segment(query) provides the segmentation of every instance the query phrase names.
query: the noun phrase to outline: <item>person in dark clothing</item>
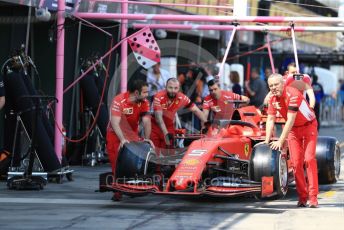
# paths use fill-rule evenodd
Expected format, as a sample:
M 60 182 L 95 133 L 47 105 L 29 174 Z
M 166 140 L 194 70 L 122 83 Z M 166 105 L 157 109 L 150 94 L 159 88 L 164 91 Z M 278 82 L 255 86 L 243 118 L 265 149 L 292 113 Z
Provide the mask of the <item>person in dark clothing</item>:
M 267 86 L 264 80 L 260 79 L 258 70 L 257 68 L 253 68 L 251 72 L 251 78 L 249 81 L 245 81 L 245 87 L 250 99 L 250 105 L 253 105 L 258 108 L 264 103 L 264 99 L 268 92 Z
M 319 82 L 318 84 L 318 76 L 314 74 L 312 78 L 313 78 L 312 83 L 312 87 L 314 92 L 315 98 L 315 103 L 314 110 L 318 124 L 318 131 L 320 128 L 320 104 L 324 96 L 324 92 L 323 87 Z
M 240 80 L 239 73 L 236 71 L 231 71 L 230 74 L 230 81 L 231 81 L 233 85 L 232 86 L 232 92 L 237 94 L 242 95 L 242 88 L 240 84 L 239 85 Z
M 340 87 L 338 93 L 339 91 L 340 101 L 342 103 L 341 108 L 341 120 L 344 121 L 344 80 L 342 79 L 339 80 L 339 85 Z
M 265 77 L 264 75 L 264 80 L 267 86 L 268 89 L 268 82 L 267 84 L 268 78 L 272 73 L 272 69 L 270 67 L 266 67 L 264 73 Z
M 181 92 L 187 96 L 194 103 L 198 106 L 202 103 L 202 97 L 204 86 L 206 83 L 206 79 L 208 75 L 207 71 L 202 67 L 193 65 L 186 72 L 183 84 L 181 86 Z M 193 117 L 193 114 L 189 112 L 189 110 L 182 109 L 178 111 L 178 114 L 181 119 L 183 126 L 187 124 L 191 124 L 191 127 L 197 129 L 195 130 L 200 130 L 201 126 L 198 117 Z

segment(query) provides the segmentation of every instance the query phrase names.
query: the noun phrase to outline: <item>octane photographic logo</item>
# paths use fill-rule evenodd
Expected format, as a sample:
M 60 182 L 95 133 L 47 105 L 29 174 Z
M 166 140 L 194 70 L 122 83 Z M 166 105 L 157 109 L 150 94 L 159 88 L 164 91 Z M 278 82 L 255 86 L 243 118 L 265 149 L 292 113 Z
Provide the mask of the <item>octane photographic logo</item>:
M 135 188 L 135 187 L 139 188 L 143 185 L 155 185 L 159 186 L 167 183 L 168 182 L 168 178 L 164 177 L 163 175 L 155 174 L 148 177 L 141 176 L 135 177 L 122 177 L 120 178 L 116 177 L 116 178 L 111 174 L 107 174 L 105 180 L 105 186 L 110 187 L 114 185 L 115 184 L 129 184 L 131 188 Z M 154 189 L 154 187 L 151 188 Z
M 212 54 L 203 48 L 193 43 L 184 40 L 168 39 L 158 40 L 157 42 L 161 51 L 162 60 L 165 56 L 170 58 L 178 56 L 176 61 L 178 64 L 180 60 L 185 64 L 169 67 L 161 66 L 161 68 L 168 71 L 175 68 L 176 76 L 171 75 L 171 77 L 175 77 L 179 80 L 184 78 L 180 85 L 181 89 L 180 90 L 199 106 L 201 106 L 201 101 L 194 101 L 205 96 L 202 90 L 207 90 L 206 78 L 210 75 L 217 75 L 215 66 L 218 61 Z M 200 121 L 187 109 L 181 107 L 178 111 L 178 121 L 177 119 L 178 128 L 184 128 L 190 133 L 200 133 Z M 131 52 L 127 59 L 128 65 L 127 71 L 129 84 L 135 79 L 144 79 L 147 75 L 148 70 L 140 66 L 137 62 L 132 52 L 128 49 L 128 53 Z M 110 83 L 107 98 L 109 111 L 111 111 L 111 103 L 114 97 L 120 93 L 120 84 L 121 75 L 120 71 L 122 66 L 118 65 Z M 185 147 L 189 144 L 176 140 L 174 144 L 176 148 Z M 176 161 L 163 162 L 174 167 L 177 165 Z M 170 152 L 172 149 L 157 149 L 154 151 L 165 152 Z M 140 134 L 143 135 L 143 128 L 140 126 Z M 154 114 L 152 102 L 151 105 L 151 112 Z M 128 122 L 124 119 L 121 119 L 121 123 Z M 200 85 L 203 85 L 203 89 L 200 89 Z M 180 74 L 184 77 L 179 78 Z M 130 127 L 128 123 L 127 127 Z M 199 84 L 201 82 L 204 84 Z
M 135 188 L 139 189 L 146 185 L 153 185 L 151 188 L 152 190 L 157 189 L 161 186 L 168 184 L 169 177 L 159 174 L 155 174 L 148 177 L 144 176 L 115 178 L 113 174 L 108 174 L 105 179 L 105 186 L 111 187 L 115 184 L 128 184 L 131 188 Z M 248 183 L 239 178 L 234 175 L 230 175 L 232 176 L 228 176 L 220 178 L 209 177 L 203 178 L 198 183 L 202 183 L 197 186 L 203 186 L 209 187 L 213 186 L 215 187 L 219 186 L 224 187 L 238 188 L 242 187 L 242 184 L 246 184 Z M 192 183 L 188 183 L 189 188 L 195 185 Z M 178 179 L 182 177 L 186 180 L 188 178 L 183 176 L 179 177 L 175 177 Z M 173 182 L 169 185 L 173 186 Z

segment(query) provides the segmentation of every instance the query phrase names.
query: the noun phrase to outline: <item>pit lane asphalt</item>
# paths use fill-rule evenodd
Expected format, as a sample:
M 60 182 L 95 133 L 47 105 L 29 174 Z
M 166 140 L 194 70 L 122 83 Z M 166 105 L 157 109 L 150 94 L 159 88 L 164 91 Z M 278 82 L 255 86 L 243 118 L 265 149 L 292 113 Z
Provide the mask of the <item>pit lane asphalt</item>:
M 143 197 L 132 198 L 126 197 L 120 202 L 111 202 L 111 193 L 94 193 L 98 185 L 98 174 L 109 170 L 109 165 L 91 167 L 74 167 L 73 182 L 64 180 L 63 184 L 49 183 L 42 191 L 20 191 L 8 190 L 5 182 L 0 182 L 0 229 L 241 229 L 304 229 L 344 229 L 344 173 L 342 169 L 340 180 L 334 185 L 321 185 L 319 198 L 320 208 L 316 209 L 304 208 L 296 208 L 297 197 L 294 186 L 290 186 L 288 195 L 281 200 L 269 201 L 259 201 L 251 197 L 233 198 L 189 198 L 151 195 Z M 344 140 L 344 126 L 322 128 L 319 135 L 328 135 L 337 137 L 341 144 Z M 344 164 L 342 156 L 342 168 Z

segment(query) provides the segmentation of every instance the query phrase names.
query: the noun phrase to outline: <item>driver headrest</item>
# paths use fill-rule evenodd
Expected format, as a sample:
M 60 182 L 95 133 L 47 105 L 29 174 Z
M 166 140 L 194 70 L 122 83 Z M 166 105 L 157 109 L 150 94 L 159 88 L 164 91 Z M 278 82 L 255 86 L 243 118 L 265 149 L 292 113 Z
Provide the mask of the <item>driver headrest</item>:
M 230 126 L 227 130 L 228 134 L 231 135 L 242 135 L 243 133 L 242 127 L 236 126 Z

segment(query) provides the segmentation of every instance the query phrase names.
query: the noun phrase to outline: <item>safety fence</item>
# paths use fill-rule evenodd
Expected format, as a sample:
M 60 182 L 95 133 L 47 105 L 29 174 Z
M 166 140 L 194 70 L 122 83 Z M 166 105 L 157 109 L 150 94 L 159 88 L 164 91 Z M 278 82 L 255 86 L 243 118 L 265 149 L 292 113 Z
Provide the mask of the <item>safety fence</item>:
M 319 114 L 320 118 L 321 126 L 335 126 L 343 124 L 343 120 L 344 116 L 343 112 L 343 104 L 342 100 L 343 100 L 340 96 L 334 97 L 330 95 L 326 95 L 322 100 L 320 104 L 320 110 Z

